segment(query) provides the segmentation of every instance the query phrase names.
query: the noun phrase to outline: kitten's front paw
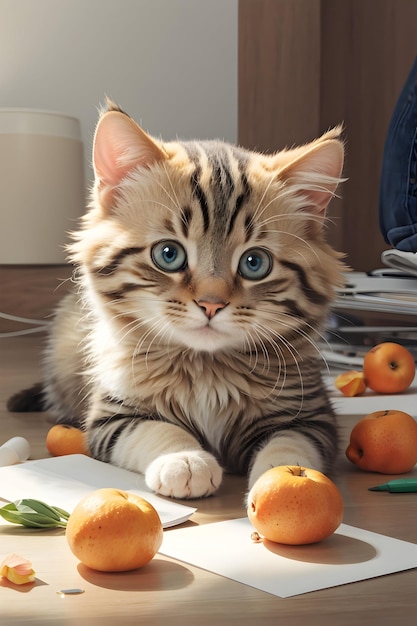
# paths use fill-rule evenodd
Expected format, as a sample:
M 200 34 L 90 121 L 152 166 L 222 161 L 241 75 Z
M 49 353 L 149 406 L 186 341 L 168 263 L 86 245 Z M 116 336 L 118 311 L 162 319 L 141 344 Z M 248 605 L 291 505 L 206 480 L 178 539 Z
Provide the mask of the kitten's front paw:
M 318 470 L 323 472 L 323 463 L 319 451 L 307 440 L 303 436 L 291 435 L 282 435 L 274 438 L 262 449 L 258 451 L 254 459 L 249 476 L 248 485 L 250 489 L 259 477 L 265 472 L 273 467 L 284 465 L 298 465 Z
M 180 499 L 187 498 L 196 498 L 208 496 L 216 491 L 222 481 L 222 469 L 213 456 L 205 451 L 185 451 L 163 455 L 154 460 L 146 470 L 145 477 L 147 485 L 153 490 L 162 495 Z

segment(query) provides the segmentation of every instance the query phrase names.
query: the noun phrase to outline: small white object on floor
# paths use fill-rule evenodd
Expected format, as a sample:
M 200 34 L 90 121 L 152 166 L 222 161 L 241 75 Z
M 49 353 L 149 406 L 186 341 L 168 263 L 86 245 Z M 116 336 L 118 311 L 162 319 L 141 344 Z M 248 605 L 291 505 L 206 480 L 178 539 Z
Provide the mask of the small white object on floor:
M 4 466 L 13 465 L 20 462 L 26 461 L 30 455 L 30 444 L 24 437 L 16 436 L 7 441 L 2 445 L 0 447 L 0 466 Z

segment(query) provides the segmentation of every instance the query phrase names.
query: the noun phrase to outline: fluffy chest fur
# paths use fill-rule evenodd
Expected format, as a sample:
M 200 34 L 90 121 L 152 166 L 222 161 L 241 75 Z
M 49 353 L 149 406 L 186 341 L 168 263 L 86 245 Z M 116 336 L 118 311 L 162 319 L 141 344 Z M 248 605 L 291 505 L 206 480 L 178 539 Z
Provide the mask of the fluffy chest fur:
M 262 413 L 269 413 L 276 405 L 276 398 L 282 390 L 283 379 L 286 373 L 277 363 L 256 354 L 251 355 L 233 350 L 229 352 L 198 352 L 181 347 L 163 346 L 152 346 L 137 352 L 135 345 L 126 345 L 117 341 L 104 323 L 97 323 L 91 333 L 88 349 L 91 355 L 88 373 L 96 391 L 100 389 L 102 394 L 123 401 L 119 409 L 124 412 L 127 407 L 139 414 L 153 415 L 165 419 L 181 422 L 199 431 L 216 447 L 223 432 L 231 422 L 236 422 L 242 414 L 249 420 Z

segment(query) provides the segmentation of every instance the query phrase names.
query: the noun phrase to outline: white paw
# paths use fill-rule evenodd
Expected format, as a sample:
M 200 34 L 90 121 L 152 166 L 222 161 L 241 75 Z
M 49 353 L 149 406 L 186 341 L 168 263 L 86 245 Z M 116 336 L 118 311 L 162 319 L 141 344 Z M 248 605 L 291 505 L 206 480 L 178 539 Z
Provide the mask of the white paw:
M 162 495 L 180 499 L 204 497 L 210 495 L 216 491 L 222 481 L 222 469 L 213 456 L 205 451 L 185 451 L 163 455 L 154 460 L 148 467 L 145 474 L 146 483 L 152 490 Z

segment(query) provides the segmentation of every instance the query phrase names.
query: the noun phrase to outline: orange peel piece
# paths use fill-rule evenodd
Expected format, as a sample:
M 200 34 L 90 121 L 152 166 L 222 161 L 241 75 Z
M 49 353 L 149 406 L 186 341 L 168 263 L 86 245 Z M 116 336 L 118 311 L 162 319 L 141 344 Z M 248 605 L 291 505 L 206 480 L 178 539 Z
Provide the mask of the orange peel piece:
M 353 397 L 365 393 L 367 387 L 364 376 L 363 372 L 353 370 L 344 372 L 335 378 L 334 384 L 337 389 L 344 395 L 348 397 Z
M 15 584 L 20 585 L 29 583 L 35 581 L 35 572 L 30 561 L 14 553 L 7 556 L 0 565 L 0 575 Z

